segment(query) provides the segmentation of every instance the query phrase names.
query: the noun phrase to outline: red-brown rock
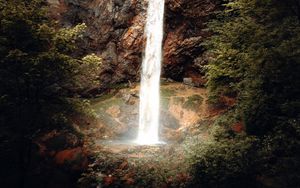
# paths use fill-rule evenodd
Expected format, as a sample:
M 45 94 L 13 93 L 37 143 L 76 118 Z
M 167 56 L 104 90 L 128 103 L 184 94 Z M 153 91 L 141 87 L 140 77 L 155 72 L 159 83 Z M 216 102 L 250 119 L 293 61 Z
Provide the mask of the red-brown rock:
M 73 170 L 79 170 L 86 169 L 88 164 L 87 154 L 86 153 L 81 147 L 77 147 L 77 148 L 68 149 L 61 151 L 58 152 L 55 156 L 55 162 L 60 165 L 70 165 Z
M 51 6 L 49 15 L 60 21 L 62 25 L 68 26 L 83 22 L 87 23 L 88 29 L 84 41 L 80 46 L 80 51 L 76 53 L 95 52 L 102 56 L 104 62 L 100 75 L 101 83 L 100 88 L 105 88 L 111 84 L 122 82 L 126 82 L 129 80 L 135 81 L 139 80 L 139 71 L 145 44 L 144 29 L 146 17 L 147 0 L 112 0 L 108 1 L 96 0 L 84 0 L 80 1 L 76 0 L 48 0 Z M 202 67 L 196 66 L 198 57 L 206 58 L 203 54 L 204 50 L 201 44 L 209 35 L 206 29 L 205 22 L 209 19 L 210 15 L 217 7 L 215 0 L 166 0 L 165 24 L 164 28 L 165 32 L 165 37 L 163 46 L 164 52 L 164 66 L 163 66 L 165 77 L 169 77 L 178 81 L 182 81 L 184 77 L 192 77 L 196 86 L 202 85 L 205 80 L 201 71 Z M 193 75 L 189 76 L 187 72 L 192 69 L 194 70 Z

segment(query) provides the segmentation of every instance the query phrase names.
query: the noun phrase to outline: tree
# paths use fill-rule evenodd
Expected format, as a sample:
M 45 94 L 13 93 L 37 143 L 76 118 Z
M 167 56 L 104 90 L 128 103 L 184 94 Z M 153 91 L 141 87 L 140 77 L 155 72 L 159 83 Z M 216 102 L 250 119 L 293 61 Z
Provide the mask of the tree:
M 211 98 L 216 102 L 223 96 L 228 96 L 237 98 L 236 103 L 216 124 L 227 128 L 222 135 L 222 140 L 215 136 L 212 144 L 208 146 L 198 146 L 200 152 L 192 159 L 196 161 L 194 173 L 196 182 L 205 187 L 246 187 L 251 185 L 245 182 L 252 182 L 254 187 L 261 187 L 265 179 L 271 179 L 274 183 L 270 186 L 289 187 L 297 187 L 300 183 L 299 171 L 300 167 L 300 87 L 300 4 L 298 0 L 226 0 L 223 8 L 209 25 L 212 36 L 206 43 L 211 59 L 207 67 L 208 88 L 210 89 Z M 255 138 L 255 148 L 248 156 L 248 150 L 243 154 L 245 146 L 252 148 L 252 143 L 236 147 L 240 142 L 241 135 L 244 140 Z M 246 134 L 232 133 L 231 127 L 236 121 L 241 122 L 246 126 Z M 233 150 L 237 149 L 243 153 L 237 156 Z M 244 157 L 244 159 L 235 161 L 235 156 Z M 250 169 L 245 169 L 250 163 Z M 232 174 L 235 170 L 238 174 Z
M 2 168 L 11 169 L 0 176 L 3 177 L 9 177 L 17 168 L 20 173 L 19 183 L 22 188 L 26 177 L 27 165 L 30 161 L 31 143 L 32 139 L 36 133 L 42 129 L 47 129 L 55 127 L 64 126 L 68 124 L 68 114 L 74 107 L 74 102 L 79 94 L 97 82 L 97 74 L 100 67 L 101 59 L 93 54 L 85 57 L 81 59 L 73 58 L 72 54 L 76 47 L 76 43 L 82 36 L 86 27 L 85 24 L 80 24 L 72 28 L 65 28 L 59 29 L 58 25 L 48 19 L 46 15 L 47 5 L 44 0 L 0 0 L 0 108 L 1 140 L 5 141 L 1 146 L 5 151 L 4 159 L 2 159 L 5 163 Z
M 262 135 L 272 130 L 278 120 L 284 117 L 293 118 L 298 118 L 300 107 L 300 91 L 299 87 L 300 57 L 299 45 L 300 39 L 300 7 L 298 1 L 290 0 L 286 1 L 272 0 L 231 0 L 224 6 L 226 7 L 223 13 L 219 15 L 218 20 L 210 24 L 211 30 L 215 33 L 208 43 L 208 47 L 213 58 L 208 67 L 208 85 L 211 90 L 213 95 L 217 98 L 222 95 L 229 95 L 237 96 L 238 100 L 237 108 L 239 113 L 238 117 L 244 120 L 247 127 L 248 133 Z

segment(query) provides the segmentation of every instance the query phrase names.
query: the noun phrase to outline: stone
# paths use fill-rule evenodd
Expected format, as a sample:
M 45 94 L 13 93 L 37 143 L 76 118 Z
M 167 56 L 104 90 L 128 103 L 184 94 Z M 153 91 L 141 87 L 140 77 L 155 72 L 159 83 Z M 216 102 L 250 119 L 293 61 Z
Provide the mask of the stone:
M 190 86 L 194 86 L 192 78 L 183 78 L 183 83 Z
M 68 149 L 60 151 L 55 155 L 55 160 L 56 164 L 63 165 L 69 165 L 74 170 L 79 170 L 86 169 L 88 165 L 88 162 L 87 155 L 81 147 L 77 147 L 77 148 Z

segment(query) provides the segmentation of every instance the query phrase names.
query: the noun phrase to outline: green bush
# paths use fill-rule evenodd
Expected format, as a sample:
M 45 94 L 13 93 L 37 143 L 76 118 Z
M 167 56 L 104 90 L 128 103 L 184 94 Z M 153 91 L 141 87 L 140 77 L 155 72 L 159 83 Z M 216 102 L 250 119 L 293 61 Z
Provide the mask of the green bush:
M 195 146 L 191 154 L 190 160 L 192 167 L 192 172 L 193 180 L 189 187 L 200 187 L 213 188 L 218 187 L 231 188 L 244 186 L 253 187 L 255 176 L 255 168 L 252 167 L 256 162 L 255 156 L 257 148 L 257 139 L 253 137 L 244 137 L 240 136 L 233 139 L 212 140 L 208 142 L 201 143 Z
M 270 0 L 265 1 L 259 0 L 226 0 L 222 11 L 217 14 L 215 19 L 208 24 L 213 36 L 206 42 L 206 46 L 211 57 L 207 69 L 208 87 L 210 90 L 210 101 L 218 102 L 219 97 L 225 95 L 236 96 L 238 113 L 242 116 L 249 134 L 262 136 L 272 130 L 278 123 L 278 117 L 283 116 L 290 118 L 295 118 L 300 110 L 299 99 L 300 71 L 300 55 L 299 51 L 300 33 L 299 10 L 299 2 L 291 0 L 284 1 Z
M 280 187 L 298 187 L 300 184 L 300 126 L 300 121 L 295 119 L 287 121 L 281 122 L 280 126 L 276 127 L 270 134 L 265 137 L 262 141 L 261 147 L 258 152 L 259 163 L 257 167 L 259 172 L 265 178 L 273 179 L 274 184 Z

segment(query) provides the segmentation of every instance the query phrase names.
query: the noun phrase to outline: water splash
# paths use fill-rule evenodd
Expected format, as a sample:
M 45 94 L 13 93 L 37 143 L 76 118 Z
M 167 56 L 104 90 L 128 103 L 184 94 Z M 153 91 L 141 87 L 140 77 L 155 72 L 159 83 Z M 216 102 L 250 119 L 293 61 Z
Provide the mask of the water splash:
M 164 0 L 149 0 L 147 14 L 147 18 L 145 30 L 147 40 L 145 52 L 145 56 L 143 60 L 142 67 L 140 97 L 139 122 L 139 129 L 137 141 L 140 144 L 154 144 L 159 143 L 159 130 L 160 96 L 159 92 L 160 84 L 161 64 L 162 54 L 163 24 L 164 8 Z

